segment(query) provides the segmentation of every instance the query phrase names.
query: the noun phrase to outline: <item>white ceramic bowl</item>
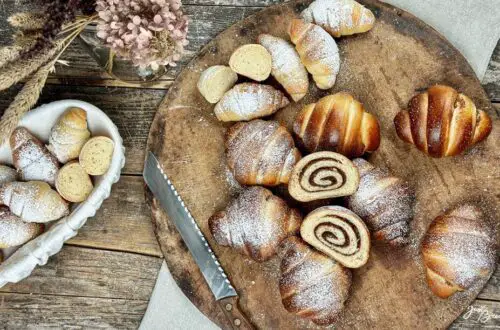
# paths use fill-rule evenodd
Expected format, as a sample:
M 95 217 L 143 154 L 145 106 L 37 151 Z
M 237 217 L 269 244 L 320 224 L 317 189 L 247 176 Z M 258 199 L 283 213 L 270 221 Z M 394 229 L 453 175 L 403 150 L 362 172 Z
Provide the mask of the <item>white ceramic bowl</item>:
M 94 178 L 94 189 L 85 202 L 73 205 L 70 215 L 50 224 L 48 229 L 41 235 L 18 248 L 4 249 L 2 251 L 6 259 L 0 266 L 0 288 L 9 282 L 17 282 L 28 276 L 37 265 L 45 265 L 49 257 L 59 252 L 65 241 L 76 235 L 78 231 L 84 224 L 89 217 L 93 217 L 105 199 L 109 197 L 112 185 L 119 180 L 120 174 L 125 162 L 123 142 L 117 128 L 105 113 L 96 107 L 86 102 L 75 100 L 62 100 L 43 105 L 27 113 L 22 119 L 19 125 L 25 127 L 42 141 L 47 142 L 51 129 L 61 114 L 70 107 L 79 107 L 87 111 L 88 126 L 92 136 L 102 135 L 110 137 L 115 143 L 112 161 L 109 169 L 106 174 Z M 11 151 L 8 142 L 0 147 L 0 164 L 12 164 Z

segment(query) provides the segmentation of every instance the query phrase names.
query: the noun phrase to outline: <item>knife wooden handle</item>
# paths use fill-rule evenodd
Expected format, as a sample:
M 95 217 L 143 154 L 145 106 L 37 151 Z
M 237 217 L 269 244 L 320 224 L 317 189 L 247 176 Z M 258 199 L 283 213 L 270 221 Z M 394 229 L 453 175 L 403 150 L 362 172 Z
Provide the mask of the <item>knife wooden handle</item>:
M 243 312 L 240 309 L 238 303 L 238 297 L 234 296 L 230 297 L 224 298 L 218 301 L 219 305 L 230 322 L 233 330 L 240 329 L 250 330 L 251 329 L 256 329 L 250 322 Z

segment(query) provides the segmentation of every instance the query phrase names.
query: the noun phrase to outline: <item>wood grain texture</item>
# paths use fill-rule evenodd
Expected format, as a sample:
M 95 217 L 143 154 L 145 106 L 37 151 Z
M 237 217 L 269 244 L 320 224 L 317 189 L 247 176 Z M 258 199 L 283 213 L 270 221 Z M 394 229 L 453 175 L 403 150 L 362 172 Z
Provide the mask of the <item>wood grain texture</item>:
M 494 51 L 489 64 L 483 80 L 482 82 L 484 87 L 490 98 L 493 102 L 500 102 L 500 40 L 499 40 Z
M 426 285 L 418 250 L 419 243 L 430 221 L 444 210 L 465 200 L 478 201 L 488 214 L 494 215 L 500 203 L 500 188 L 496 184 L 500 170 L 500 150 L 496 142 L 500 135 L 499 118 L 471 68 L 460 54 L 434 31 L 410 15 L 372 0 L 363 1 L 375 12 L 379 20 L 370 33 L 342 39 L 338 42 L 343 61 L 333 92 L 341 90 L 349 91 L 380 119 L 383 139 L 381 147 L 369 158 L 374 164 L 389 168 L 397 175 L 408 178 L 417 190 L 416 216 L 412 224 L 412 244 L 399 254 L 389 253 L 381 247 L 375 247 L 367 266 L 354 271 L 354 285 L 343 316 L 336 324 L 339 328 L 386 328 L 397 327 L 441 328 L 450 324 L 475 298 L 486 281 L 477 282 L 477 286 L 446 301 L 434 297 Z M 241 296 L 242 308 L 259 328 L 295 328 L 314 327 L 311 323 L 286 312 L 281 305 L 277 286 L 278 260 L 258 264 L 212 242 L 206 220 L 214 212 L 223 208 L 235 193 L 225 167 L 223 142 L 227 124 L 222 124 L 215 119 L 210 105 L 204 101 L 194 87 L 201 71 L 208 66 L 226 63 L 232 51 L 239 45 L 253 42 L 259 33 L 266 32 L 285 37 L 288 19 L 304 8 L 306 1 L 294 1 L 282 6 L 271 7 L 231 27 L 206 46 L 178 77 L 152 123 L 148 148 L 159 156 L 170 177 L 201 227 Z M 437 82 L 453 86 L 471 97 L 479 108 L 487 111 L 494 119 L 494 132 L 487 141 L 462 156 L 442 159 L 432 159 L 396 138 L 392 121 L 395 115 L 418 92 Z M 175 230 L 153 200 L 153 216 L 156 222 L 156 231 L 163 253 L 179 286 L 200 310 L 225 329 L 228 325 L 221 312 L 214 307 L 213 297 Z M 274 117 L 289 127 L 298 109 L 329 93 L 311 86 L 308 95 L 300 103 L 290 105 Z
M 110 298 L 98 298 L 63 296 L 32 294 L 0 293 L 0 309 L 1 329 L 137 329 L 149 302 L 142 300 L 114 299 Z
M 37 267 L 30 276 L 18 283 L 7 285 L 0 289 L 2 293 L 46 294 L 64 296 L 72 296 L 137 300 L 148 301 L 162 262 L 160 258 L 120 252 L 64 246 L 62 250 L 56 255 L 43 267 Z

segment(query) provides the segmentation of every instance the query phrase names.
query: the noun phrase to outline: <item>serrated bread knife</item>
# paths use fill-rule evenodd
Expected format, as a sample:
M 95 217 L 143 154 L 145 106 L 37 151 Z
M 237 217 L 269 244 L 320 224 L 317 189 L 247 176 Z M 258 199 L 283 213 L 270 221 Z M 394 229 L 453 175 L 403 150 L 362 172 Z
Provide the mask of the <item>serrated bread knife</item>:
M 177 229 L 202 273 L 216 300 L 231 324 L 233 329 L 254 329 L 254 328 L 239 308 L 238 303 L 238 295 L 230 282 L 203 234 L 189 211 L 156 158 L 152 152 L 148 152 L 143 175 L 147 185 L 166 213 Z

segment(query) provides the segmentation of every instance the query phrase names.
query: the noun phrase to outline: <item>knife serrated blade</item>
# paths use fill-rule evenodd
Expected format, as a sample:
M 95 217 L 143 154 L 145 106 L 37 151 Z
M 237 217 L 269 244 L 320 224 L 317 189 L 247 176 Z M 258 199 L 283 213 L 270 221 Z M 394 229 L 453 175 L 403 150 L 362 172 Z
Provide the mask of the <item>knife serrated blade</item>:
M 149 188 L 158 200 L 170 219 L 174 224 L 197 264 L 216 299 L 219 300 L 228 297 L 237 296 L 237 293 L 231 284 L 224 271 L 197 224 L 165 172 L 152 152 L 148 152 L 144 172 L 144 179 Z

